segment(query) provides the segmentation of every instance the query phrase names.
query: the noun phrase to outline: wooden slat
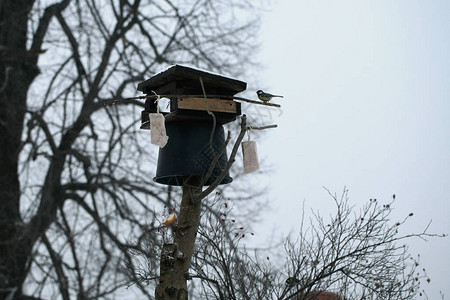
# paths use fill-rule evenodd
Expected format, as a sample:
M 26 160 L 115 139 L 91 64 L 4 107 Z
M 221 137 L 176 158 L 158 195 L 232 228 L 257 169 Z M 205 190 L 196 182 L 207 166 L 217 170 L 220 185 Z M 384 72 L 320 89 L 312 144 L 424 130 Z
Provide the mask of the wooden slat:
M 237 113 L 237 109 L 236 102 L 232 100 L 215 99 L 209 98 L 206 100 L 203 98 L 189 97 L 187 98 L 180 98 L 176 101 L 178 101 L 178 109 L 189 109 L 194 110 L 207 111 L 207 104 L 208 102 L 208 107 L 210 111 L 214 112 Z

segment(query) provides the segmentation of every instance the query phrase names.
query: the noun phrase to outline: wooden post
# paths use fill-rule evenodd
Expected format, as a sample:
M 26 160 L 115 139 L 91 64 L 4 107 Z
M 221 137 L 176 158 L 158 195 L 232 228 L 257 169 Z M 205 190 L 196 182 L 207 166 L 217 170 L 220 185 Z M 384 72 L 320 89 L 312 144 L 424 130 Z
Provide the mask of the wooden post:
M 182 198 L 178 220 L 178 225 L 174 227 L 174 243 L 166 244 L 163 247 L 160 260 L 160 281 L 156 288 L 155 293 L 156 300 L 188 300 L 187 281 L 190 278 L 188 272 L 190 267 L 197 231 L 199 226 L 201 209 L 201 201 L 195 197 L 201 193 L 201 186 L 199 188 L 200 178 L 196 177 L 192 177 L 184 181 Z

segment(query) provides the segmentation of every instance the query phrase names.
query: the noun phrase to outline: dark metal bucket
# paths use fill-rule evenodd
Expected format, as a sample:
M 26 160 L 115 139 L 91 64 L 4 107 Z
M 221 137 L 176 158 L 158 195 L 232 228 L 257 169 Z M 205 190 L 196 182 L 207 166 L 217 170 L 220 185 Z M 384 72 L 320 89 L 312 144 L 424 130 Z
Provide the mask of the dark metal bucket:
M 176 120 L 170 122 L 166 121 L 166 131 L 169 138 L 168 142 L 164 148 L 160 148 L 159 153 L 156 175 L 153 180 L 161 184 L 182 186 L 185 179 L 192 176 L 201 177 L 206 176 L 216 154 L 222 150 L 225 144 L 225 137 L 224 130 L 222 125 L 216 125 L 213 131 L 213 121 L 184 120 Z M 227 162 L 226 150 L 220 157 L 211 175 L 207 180 L 205 185 L 209 185 L 213 183 L 225 167 Z M 228 172 L 220 184 L 227 184 L 233 181 Z M 212 143 L 210 145 L 210 138 L 213 133 Z

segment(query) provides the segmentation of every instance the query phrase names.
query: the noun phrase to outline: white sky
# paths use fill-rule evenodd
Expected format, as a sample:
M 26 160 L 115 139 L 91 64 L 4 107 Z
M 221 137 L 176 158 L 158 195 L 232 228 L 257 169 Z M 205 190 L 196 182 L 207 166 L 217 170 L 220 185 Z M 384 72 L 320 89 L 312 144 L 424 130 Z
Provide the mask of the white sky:
M 264 141 L 258 143 L 258 154 L 276 167 L 271 176 L 270 198 L 273 203 L 259 231 L 260 236 L 275 225 L 286 233 L 295 231 L 302 202 L 325 215 L 332 213 L 332 200 L 321 186 L 339 194 L 345 186 L 349 189 L 350 202 L 362 206 L 371 197 L 388 203 L 393 193 L 397 195 L 394 214 L 399 220 L 411 212 L 415 214 L 404 232 L 422 231 L 432 219 L 430 230 L 437 233 L 450 233 L 449 209 L 450 159 L 450 1 L 427 0 L 379 1 L 330 1 L 276 0 L 264 16 L 261 33 L 262 45 L 258 60 L 266 67 L 260 75 L 260 86 L 249 86 L 248 91 L 252 93 L 260 88 L 272 93 L 285 95 L 283 99 L 275 101 L 282 104 L 282 116 L 271 115 L 280 128 L 267 131 Z M 417 239 L 410 243 L 411 254 L 421 253 L 421 260 L 432 282 L 424 285 L 430 299 L 439 299 L 439 289 L 450 299 L 450 257 L 450 237 L 432 240 L 427 243 Z

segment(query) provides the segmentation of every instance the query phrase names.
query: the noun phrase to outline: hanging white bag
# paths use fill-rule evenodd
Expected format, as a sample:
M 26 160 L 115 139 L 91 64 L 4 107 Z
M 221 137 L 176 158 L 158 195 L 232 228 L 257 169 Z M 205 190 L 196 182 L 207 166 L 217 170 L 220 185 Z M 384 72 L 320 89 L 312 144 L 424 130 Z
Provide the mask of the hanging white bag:
M 157 98 L 155 101 L 157 109 L 157 113 L 149 113 L 150 127 L 151 139 L 151 143 L 158 146 L 162 148 L 166 145 L 169 137 L 166 135 L 165 120 L 164 116 L 160 113 L 159 108 L 159 104 L 160 96 L 158 95 L 153 91 L 153 92 Z
M 158 146 L 162 148 L 166 145 L 169 137 L 166 135 L 165 120 L 164 116 L 160 113 L 150 113 L 149 115 L 150 123 L 151 143 Z
M 244 174 L 248 174 L 256 171 L 259 169 L 259 165 L 258 161 L 257 152 L 256 142 L 254 141 L 250 141 L 250 133 L 248 130 L 248 141 L 242 143 L 243 160 L 244 166 Z

